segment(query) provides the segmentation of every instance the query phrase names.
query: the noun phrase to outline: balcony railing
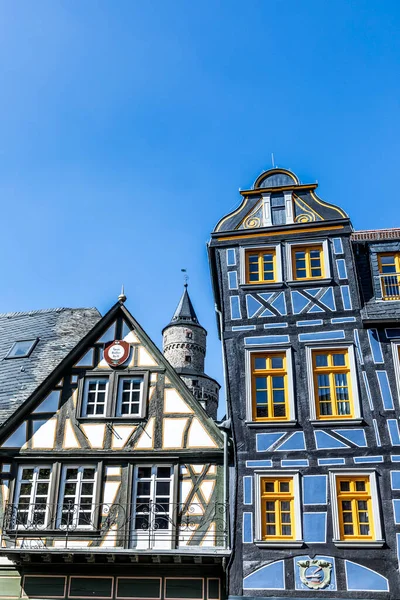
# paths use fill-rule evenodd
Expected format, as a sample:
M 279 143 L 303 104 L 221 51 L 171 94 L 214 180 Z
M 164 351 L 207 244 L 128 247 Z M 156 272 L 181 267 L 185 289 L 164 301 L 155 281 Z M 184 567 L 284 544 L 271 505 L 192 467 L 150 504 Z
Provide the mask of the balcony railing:
M 382 298 L 384 300 L 400 300 L 400 273 L 395 273 L 391 274 L 379 275 L 380 282 L 381 286 Z
M 84 548 L 86 543 L 91 552 L 97 548 L 112 548 L 116 551 L 123 549 L 145 550 L 154 549 L 168 550 L 191 549 L 199 546 L 203 549 L 228 548 L 228 506 L 223 503 L 212 503 L 207 505 L 196 503 L 166 503 L 158 504 L 150 502 L 145 504 L 128 505 L 116 504 L 98 504 L 88 505 L 64 503 L 60 504 L 29 504 L 25 505 L 7 504 L 3 521 L 3 540 L 8 548 L 32 549 L 43 548 Z

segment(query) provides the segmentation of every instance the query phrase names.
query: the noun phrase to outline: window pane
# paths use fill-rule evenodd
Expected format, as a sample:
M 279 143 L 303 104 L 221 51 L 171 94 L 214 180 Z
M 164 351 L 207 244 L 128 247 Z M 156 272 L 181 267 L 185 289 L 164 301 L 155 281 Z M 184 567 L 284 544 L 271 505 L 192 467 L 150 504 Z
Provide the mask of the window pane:
M 357 481 L 355 482 L 356 486 L 356 491 L 365 491 L 366 489 L 366 485 L 365 481 Z
M 276 357 L 272 356 L 271 361 L 271 368 L 274 369 L 283 369 L 283 357 Z
M 341 354 L 334 353 L 332 356 L 333 360 L 333 365 L 336 366 L 345 366 L 346 364 L 346 355 L 345 353 Z
M 255 359 L 254 366 L 256 370 L 265 370 L 266 368 L 266 358 L 262 357 L 256 357 Z
M 328 355 L 322 354 L 316 354 L 315 357 L 315 362 L 317 367 L 327 367 L 328 365 Z
M 160 478 L 170 478 L 171 472 L 171 467 L 158 467 L 157 470 L 157 477 Z

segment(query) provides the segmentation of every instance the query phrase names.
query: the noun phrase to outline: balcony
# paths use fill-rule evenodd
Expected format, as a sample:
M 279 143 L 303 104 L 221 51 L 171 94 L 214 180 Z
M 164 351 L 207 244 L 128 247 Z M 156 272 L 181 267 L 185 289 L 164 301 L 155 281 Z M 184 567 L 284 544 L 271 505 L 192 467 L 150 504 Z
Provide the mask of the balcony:
M 138 562 L 146 562 L 146 557 L 156 562 L 155 557 L 163 556 L 163 562 L 169 559 L 180 563 L 183 557 L 192 557 L 192 562 L 201 562 L 208 557 L 223 557 L 229 555 L 228 544 L 228 505 L 219 502 L 206 505 L 193 503 L 188 504 L 176 503 L 150 504 L 131 505 L 111 504 L 82 505 L 65 503 L 61 504 L 29 504 L 23 505 L 7 504 L 3 520 L 3 543 L 2 554 L 12 554 L 29 555 L 37 553 L 48 556 L 50 563 L 54 555 L 70 556 L 78 554 L 91 557 L 91 562 L 95 562 L 96 555 L 113 554 L 113 561 L 117 555 Z
M 384 300 L 400 300 L 400 273 L 394 273 L 390 274 L 379 274 L 382 298 Z

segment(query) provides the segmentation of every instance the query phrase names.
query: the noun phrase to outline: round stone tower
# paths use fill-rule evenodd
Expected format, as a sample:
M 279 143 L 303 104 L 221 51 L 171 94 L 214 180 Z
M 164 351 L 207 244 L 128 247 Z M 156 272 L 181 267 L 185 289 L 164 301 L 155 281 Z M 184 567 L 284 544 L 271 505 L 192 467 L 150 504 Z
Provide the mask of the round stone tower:
M 185 284 L 183 293 L 171 321 L 163 330 L 163 353 L 172 366 L 192 392 L 196 399 L 200 402 L 207 412 L 214 420 L 217 416 L 218 400 L 220 386 L 216 381 L 205 374 L 204 370 L 206 350 L 206 340 L 207 332 L 199 323 L 187 290 L 187 284 Z

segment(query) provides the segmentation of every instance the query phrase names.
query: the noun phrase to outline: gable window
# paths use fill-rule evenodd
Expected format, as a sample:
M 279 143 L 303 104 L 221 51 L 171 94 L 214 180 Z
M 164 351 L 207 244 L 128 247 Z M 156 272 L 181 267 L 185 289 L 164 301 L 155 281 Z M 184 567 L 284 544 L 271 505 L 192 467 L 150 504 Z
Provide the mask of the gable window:
M 290 349 L 270 351 L 247 351 L 246 365 L 246 372 L 248 403 L 248 421 L 269 423 L 293 421 L 294 417 L 294 408 L 291 353 Z
M 60 504 L 57 522 L 57 526 L 63 528 L 94 528 L 94 504 L 96 480 L 96 467 L 91 464 L 86 466 L 65 466 L 62 473 L 60 492 Z
M 384 300 L 400 300 L 400 253 L 390 253 L 378 254 L 379 277 L 381 286 L 382 298 Z
M 249 250 L 245 252 L 246 268 L 246 283 L 252 284 L 259 283 L 272 283 L 276 281 L 276 250 L 273 248 L 268 248 L 263 250 Z
M 140 372 L 125 370 L 121 371 L 114 371 L 106 375 L 91 373 L 80 380 L 79 391 L 80 410 L 78 409 L 81 418 L 94 419 L 131 419 L 144 418 L 145 414 L 147 393 L 149 382 L 149 372 Z
M 109 381 L 107 377 L 92 378 L 92 377 L 85 380 L 83 396 L 82 411 L 82 416 L 87 417 L 94 417 L 105 416 L 106 412 L 107 395 L 108 391 Z
M 135 476 L 135 489 L 134 532 L 132 541 L 135 546 L 141 548 L 170 547 L 173 541 L 171 533 L 173 508 L 171 503 L 173 482 L 173 468 L 168 465 L 144 465 L 136 467 Z
M 309 246 L 292 247 L 293 277 L 294 280 L 302 280 L 319 279 L 324 277 L 323 250 L 321 245 L 313 245 Z
M 24 358 L 29 356 L 38 342 L 37 338 L 34 339 L 24 340 L 14 342 L 11 348 L 7 354 L 5 358 L 9 359 L 16 358 Z
M 286 223 L 286 204 L 285 199 L 283 194 L 271 194 L 270 200 L 271 214 L 271 219 L 272 225 L 280 225 Z
M 311 417 L 321 421 L 328 420 L 332 422 L 360 418 L 357 384 L 355 373 L 354 351 L 352 346 L 344 347 L 307 349 L 309 362 L 311 358 L 310 389 L 313 396 L 311 404 Z
M 143 377 L 120 377 L 118 383 L 117 412 L 118 417 L 131 415 L 138 416 L 141 414 L 141 406 L 143 395 L 143 388 L 144 382 Z
M 342 473 L 330 473 L 333 499 L 334 537 L 334 542 L 342 542 L 346 545 L 379 542 L 378 546 L 383 543 L 379 513 L 376 478 L 375 472 L 358 472 L 352 473 L 348 472 Z
M 48 502 L 51 478 L 51 468 L 48 464 L 34 467 L 26 466 L 20 466 L 16 486 L 14 506 L 11 518 L 12 528 L 18 527 L 25 528 L 46 526 L 49 519 L 49 507 Z
M 256 505 L 256 544 L 261 545 L 295 547 L 302 544 L 302 539 L 300 512 L 299 473 L 284 473 L 280 472 L 270 473 L 257 472 L 256 477 L 257 500 Z

